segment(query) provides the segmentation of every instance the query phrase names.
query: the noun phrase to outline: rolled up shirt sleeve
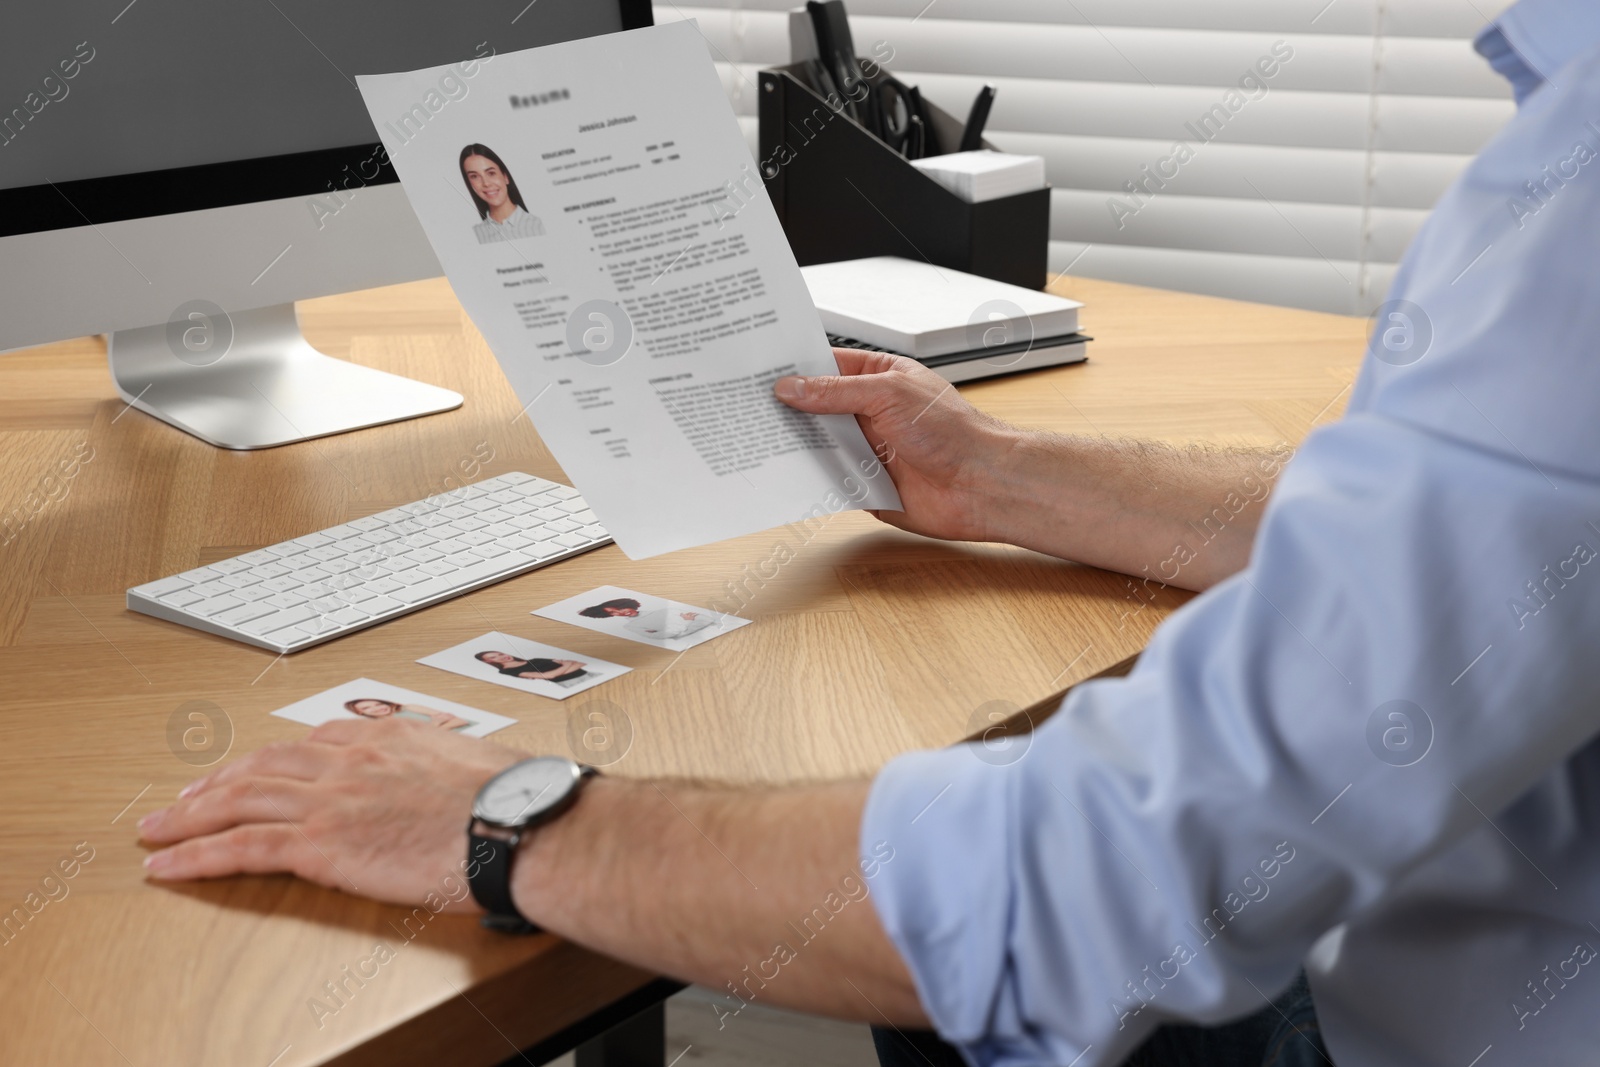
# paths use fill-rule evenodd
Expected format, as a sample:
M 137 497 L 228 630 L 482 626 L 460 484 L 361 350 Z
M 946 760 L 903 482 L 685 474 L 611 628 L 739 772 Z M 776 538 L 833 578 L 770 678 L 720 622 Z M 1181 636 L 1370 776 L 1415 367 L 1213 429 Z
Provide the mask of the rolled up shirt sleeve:
M 1249 567 L 1169 617 L 1130 676 L 1079 685 L 1024 746 L 1000 754 L 977 743 L 899 757 L 877 776 L 863 820 L 863 841 L 888 842 L 894 853 L 871 886 L 879 915 L 913 973 L 922 1002 L 941 1035 L 979 1064 L 1117 1064 L 1161 1021 L 1218 1022 L 1259 1010 L 1289 983 L 1316 938 L 1374 901 L 1581 747 L 1597 730 L 1600 673 L 1572 648 L 1573 635 L 1600 633 L 1600 482 L 1535 467 L 1527 458 L 1368 412 L 1313 433 L 1286 471 L 1265 512 Z M 1589 593 L 1534 599 L 1531 580 L 1555 573 Z

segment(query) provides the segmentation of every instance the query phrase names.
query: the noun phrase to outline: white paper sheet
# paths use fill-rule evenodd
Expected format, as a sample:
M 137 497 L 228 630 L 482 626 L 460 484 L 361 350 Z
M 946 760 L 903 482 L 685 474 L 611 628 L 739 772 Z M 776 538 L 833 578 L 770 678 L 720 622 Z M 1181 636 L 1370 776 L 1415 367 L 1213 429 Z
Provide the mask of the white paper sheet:
M 737 536 L 810 516 L 854 508 L 899 509 L 899 496 L 851 417 L 798 414 L 771 397 L 771 382 L 783 375 L 837 372 L 821 324 L 696 25 L 687 21 L 406 73 L 357 79 L 392 162 L 456 293 L 487 340 L 542 438 L 624 552 L 640 558 Z M 523 209 L 496 221 L 508 209 L 508 173 Z

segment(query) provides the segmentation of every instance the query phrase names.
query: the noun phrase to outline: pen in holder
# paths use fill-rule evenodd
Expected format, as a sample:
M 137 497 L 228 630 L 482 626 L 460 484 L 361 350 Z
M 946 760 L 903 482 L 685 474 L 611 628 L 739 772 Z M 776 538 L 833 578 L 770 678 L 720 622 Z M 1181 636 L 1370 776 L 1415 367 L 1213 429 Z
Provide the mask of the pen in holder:
M 915 168 L 897 151 L 849 117 L 846 101 L 834 94 L 831 100 L 810 88 L 807 63 L 764 69 L 759 74 L 759 165 L 761 175 L 800 266 L 882 255 L 896 255 L 1039 290 L 1047 281 L 1050 199 L 1049 187 L 970 204 Z M 929 127 L 918 134 L 948 152 L 962 141 L 963 122 L 923 99 L 920 110 Z M 863 79 L 876 93 L 886 74 L 880 69 Z

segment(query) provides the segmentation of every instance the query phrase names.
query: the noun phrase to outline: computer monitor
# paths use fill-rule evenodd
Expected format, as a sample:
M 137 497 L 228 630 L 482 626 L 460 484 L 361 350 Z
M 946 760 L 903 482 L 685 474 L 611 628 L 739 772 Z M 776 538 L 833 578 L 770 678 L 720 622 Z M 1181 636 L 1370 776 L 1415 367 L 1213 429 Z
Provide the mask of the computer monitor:
M 137 0 L 108 3 L 35 3 L 8 11 L 0 58 L 0 351 L 98 332 L 108 334 L 109 369 L 126 402 L 219 447 L 261 448 L 455 408 L 463 399 L 456 393 L 316 353 L 300 336 L 293 301 L 435 276 L 442 272 L 399 185 L 356 87 L 354 76 L 462 63 L 452 93 L 417 102 L 422 115 L 472 94 L 472 76 L 506 52 L 652 24 L 651 0 L 484 0 L 469 4 L 425 0 Z

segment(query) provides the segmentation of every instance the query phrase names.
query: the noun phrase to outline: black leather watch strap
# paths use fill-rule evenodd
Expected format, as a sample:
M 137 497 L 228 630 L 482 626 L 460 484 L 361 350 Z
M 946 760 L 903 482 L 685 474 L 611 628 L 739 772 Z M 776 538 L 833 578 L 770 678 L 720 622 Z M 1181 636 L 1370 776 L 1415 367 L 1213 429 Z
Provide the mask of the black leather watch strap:
M 468 827 L 470 849 L 467 868 L 468 883 L 473 897 L 486 911 L 480 922 L 487 928 L 508 933 L 535 933 L 540 929 L 520 914 L 516 908 L 511 889 L 511 874 L 512 862 L 521 834 L 509 831 L 506 836 L 491 837 L 477 832 L 474 820 Z

